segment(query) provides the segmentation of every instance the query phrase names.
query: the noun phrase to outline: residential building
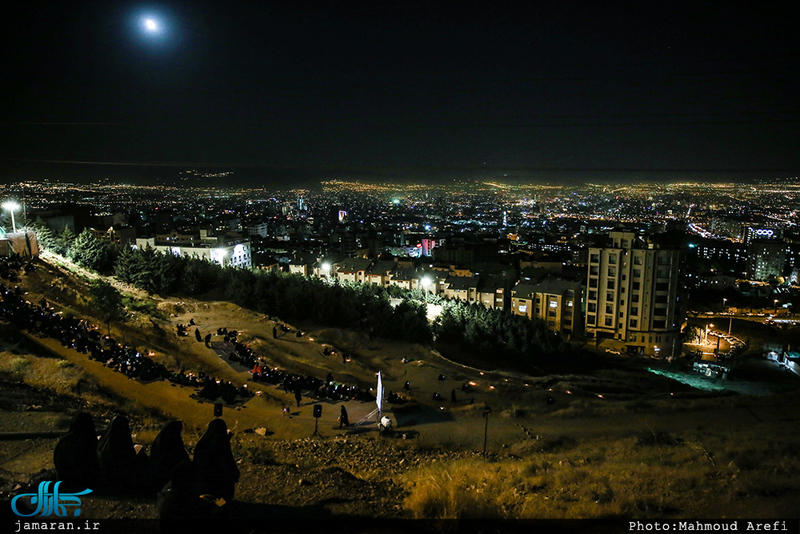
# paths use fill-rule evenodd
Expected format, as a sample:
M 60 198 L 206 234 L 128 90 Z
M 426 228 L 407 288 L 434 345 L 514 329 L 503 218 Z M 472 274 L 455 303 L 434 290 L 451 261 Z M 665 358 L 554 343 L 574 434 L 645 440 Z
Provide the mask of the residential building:
M 396 267 L 397 263 L 393 260 L 376 261 L 366 272 L 365 281 L 369 283 L 383 287 L 387 287 L 391 278 L 391 271 Z
M 349 257 L 334 265 L 334 270 L 338 279 L 344 281 L 363 283 L 366 281 L 366 274 L 372 263 L 369 259 L 357 258 Z
M 159 252 L 171 253 L 177 256 L 184 256 L 195 257 L 219 264 L 224 267 L 229 266 L 243 268 L 251 268 L 252 261 L 249 239 L 237 239 L 209 236 L 206 232 L 201 230 L 200 236 L 159 236 L 152 238 L 136 238 L 136 246 L 140 248 L 149 246 Z
M 747 270 L 748 277 L 752 280 L 765 281 L 782 276 L 785 263 L 785 255 L 786 245 L 780 240 L 753 240 L 748 245 Z
M 616 230 L 609 233 L 611 243 L 603 247 L 591 247 L 589 253 L 588 276 L 586 299 L 586 334 L 598 343 L 605 339 L 615 340 L 617 345 L 627 352 L 667 357 L 680 354 L 680 330 L 683 319 L 682 303 L 683 283 L 682 255 L 679 249 L 662 247 L 651 239 L 645 240 L 630 230 Z
M 569 338 L 581 325 L 581 283 L 553 278 L 547 278 L 537 283 L 523 282 L 518 284 L 511 290 L 512 313 L 525 316 L 531 319 L 540 319 L 546 323 L 548 330 L 558 333 L 565 338 Z
M 458 300 L 470 304 L 474 303 L 478 297 L 478 292 L 479 276 L 456 276 L 452 275 L 447 277 L 444 283 L 444 288 L 443 297 L 450 300 Z

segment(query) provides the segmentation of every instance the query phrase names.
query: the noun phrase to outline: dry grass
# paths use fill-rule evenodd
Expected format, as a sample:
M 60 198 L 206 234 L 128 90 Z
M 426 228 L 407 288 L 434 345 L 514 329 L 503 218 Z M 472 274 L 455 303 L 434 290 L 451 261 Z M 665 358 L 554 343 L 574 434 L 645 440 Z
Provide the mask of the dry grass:
M 11 381 L 21 381 L 40 389 L 45 388 L 60 394 L 74 395 L 75 388 L 85 376 L 81 370 L 65 360 L 36 356 L 27 354 L 19 356 L 9 352 L 2 352 L 0 356 L 0 375 Z
M 409 513 L 418 518 L 456 518 L 487 517 L 512 518 L 693 517 L 794 516 L 798 510 L 800 460 L 796 456 L 797 438 L 767 446 L 758 432 L 742 433 L 734 442 L 722 436 L 677 436 L 656 431 L 617 440 L 592 440 L 579 443 L 555 440 L 549 445 L 533 440 L 515 445 L 511 452 L 522 459 L 493 461 L 465 460 L 429 464 L 406 474 L 402 480 L 409 494 L 404 504 Z

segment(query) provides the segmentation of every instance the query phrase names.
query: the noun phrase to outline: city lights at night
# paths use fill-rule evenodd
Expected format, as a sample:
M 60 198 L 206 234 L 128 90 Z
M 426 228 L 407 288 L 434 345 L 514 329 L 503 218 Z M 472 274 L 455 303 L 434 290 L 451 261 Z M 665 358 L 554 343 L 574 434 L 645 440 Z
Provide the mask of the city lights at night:
M 218 532 L 422 531 L 446 528 L 495 531 L 672 530 L 800 530 L 800 439 L 794 429 L 800 390 L 800 169 L 796 16 L 786 6 L 739 3 L 472 2 L 368 3 L 158 2 L 53 2 L 21 8 L 6 39 L 0 158 L 0 486 L 8 531 L 78 526 L 105 532 L 190 531 L 211 526 Z

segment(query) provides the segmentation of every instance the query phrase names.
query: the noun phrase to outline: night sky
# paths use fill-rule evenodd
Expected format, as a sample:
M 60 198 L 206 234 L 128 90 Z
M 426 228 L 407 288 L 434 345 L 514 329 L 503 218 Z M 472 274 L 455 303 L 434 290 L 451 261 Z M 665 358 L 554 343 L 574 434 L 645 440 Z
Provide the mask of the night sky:
M 501 1 L 395 2 L 203 2 L 52 1 L 19 3 L 12 16 L 4 16 L 0 164 L 4 183 L 23 178 L 78 179 L 85 176 L 175 176 L 184 166 L 217 165 L 263 182 L 323 177 L 386 178 L 476 176 L 546 179 L 600 175 L 663 180 L 713 176 L 797 176 L 800 169 L 799 122 L 800 34 L 790 2 L 505 2 Z M 156 33 L 147 32 L 143 17 L 151 17 L 159 27 Z

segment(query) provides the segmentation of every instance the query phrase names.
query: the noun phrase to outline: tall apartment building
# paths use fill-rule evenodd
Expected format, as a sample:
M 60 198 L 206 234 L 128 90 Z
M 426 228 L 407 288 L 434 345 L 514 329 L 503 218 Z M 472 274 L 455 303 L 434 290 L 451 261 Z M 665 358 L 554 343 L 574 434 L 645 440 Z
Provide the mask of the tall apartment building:
M 682 301 L 683 275 L 681 252 L 677 249 L 660 247 L 654 242 L 641 239 L 635 232 L 626 230 L 610 231 L 611 245 L 602 248 L 591 247 L 589 251 L 588 275 L 586 295 L 586 336 L 599 342 L 603 339 L 614 339 L 627 353 L 652 355 L 665 357 L 680 354 L 680 330 L 683 319 Z
M 783 275 L 787 245 L 780 240 L 754 240 L 749 243 L 747 250 L 747 275 L 752 280 L 766 281 L 772 278 L 776 278 Z

